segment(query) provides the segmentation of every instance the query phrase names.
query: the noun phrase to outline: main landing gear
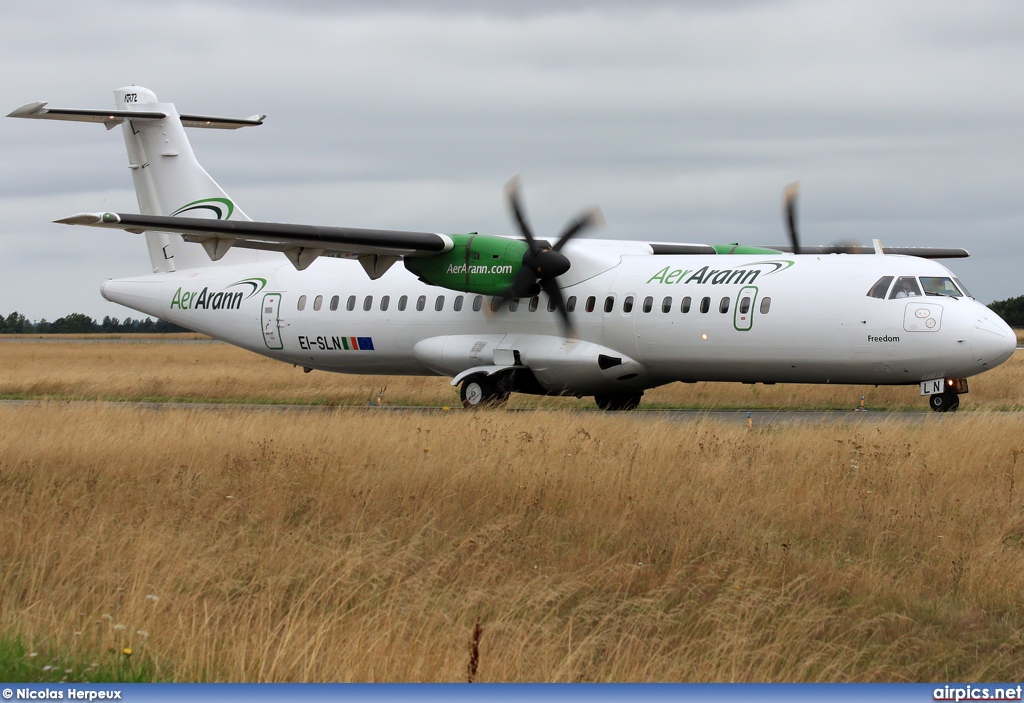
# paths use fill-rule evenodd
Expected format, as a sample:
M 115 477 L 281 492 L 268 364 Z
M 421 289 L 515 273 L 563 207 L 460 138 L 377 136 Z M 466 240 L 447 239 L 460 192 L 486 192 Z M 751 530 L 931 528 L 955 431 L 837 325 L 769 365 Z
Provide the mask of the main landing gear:
M 487 376 L 483 374 L 476 374 L 464 380 L 460 387 L 460 397 L 465 408 L 472 409 L 491 407 L 497 407 L 503 405 L 509 400 L 510 390 L 505 387 L 505 378 L 498 375 Z
M 929 404 L 932 410 L 936 412 L 955 412 L 959 406 L 959 394 L 948 391 L 946 392 L 934 394 L 930 396 Z
M 635 409 L 639 404 L 643 395 L 643 391 L 635 393 L 608 395 L 595 395 L 595 402 L 600 409 L 607 411 L 627 411 Z

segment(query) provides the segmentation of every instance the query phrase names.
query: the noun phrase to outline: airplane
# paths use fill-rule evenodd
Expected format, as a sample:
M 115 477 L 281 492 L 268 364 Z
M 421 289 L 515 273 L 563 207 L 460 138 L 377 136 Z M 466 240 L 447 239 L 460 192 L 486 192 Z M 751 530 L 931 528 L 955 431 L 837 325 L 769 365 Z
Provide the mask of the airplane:
M 801 246 L 796 229 L 796 189 L 787 189 L 784 204 L 790 244 L 782 246 L 713 245 L 580 238 L 576 235 L 600 222 L 599 210 L 585 212 L 570 222 L 555 243 L 534 236 L 521 202 L 516 178 L 508 185 L 508 200 L 522 238 L 472 233 L 409 232 L 252 221 L 197 162 L 184 128 L 235 129 L 263 124 L 265 114 L 239 119 L 180 113 L 145 87 L 116 89 L 114 110 L 58 109 L 38 101 L 14 110 L 9 117 L 91 122 L 122 128 L 140 213 L 79 213 L 55 222 L 144 233 L 153 273 L 103 282 L 100 293 L 108 300 L 303 369 L 359 374 L 449 376 L 466 408 L 500 405 L 513 393 L 594 397 L 597 407 L 611 411 L 636 409 L 645 390 L 674 382 L 798 383 L 918 386 L 935 412 L 955 411 L 971 377 L 1000 365 L 1014 353 L 1017 337 L 1004 321 L 974 298 L 952 272 L 935 259 L 969 256 L 965 250 L 915 247 Z

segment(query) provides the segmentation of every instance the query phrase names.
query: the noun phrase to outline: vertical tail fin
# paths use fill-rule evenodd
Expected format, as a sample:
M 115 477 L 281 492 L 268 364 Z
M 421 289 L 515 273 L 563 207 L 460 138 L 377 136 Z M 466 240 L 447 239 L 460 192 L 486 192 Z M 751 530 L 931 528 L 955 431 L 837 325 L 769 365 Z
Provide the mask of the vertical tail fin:
M 179 114 L 173 104 L 159 102 L 153 92 L 145 88 L 133 86 L 115 90 L 116 107 L 113 111 L 47 108 L 45 102 L 30 103 L 10 113 L 10 117 L 35 118 L 102 123 L 109 129 L 122 124 L 132 176 L 141 214 L 243 220 L 250 219 L 209 175 L 197 161 L 184 131 L 185 127 L 232 129 L 262 124 L 264 115 L 241 119 Z M 233 263 L 256 260 L 260 252 L 234 249 L 224 252 L 214 247 L 208 254 L 202 246 L 185 242 L 179 235 L 159 232 L 147 232 L 145 236 L 154 273 L 211 266 L 218 262 Z
M 136 193 L 141 214 L 245 220 L 250 219 L 209 175 L 196 159 L 184 130 L 183 120 L 172 104 L 159 102 L 152 91 L 139 87 L 126 87 L 115 91 L 117 112 L 158 112 L 166 115 L 158 120 L 125 118 L 122 127 Z M 199 245 L 185 243 L 179 235 L 148 231 L 145 235 L 154 272 L 169 271 L 203 267 L 215 264 Z M 256 259 L 255 252 L 235 250 L 225 258 L 233 262 Z

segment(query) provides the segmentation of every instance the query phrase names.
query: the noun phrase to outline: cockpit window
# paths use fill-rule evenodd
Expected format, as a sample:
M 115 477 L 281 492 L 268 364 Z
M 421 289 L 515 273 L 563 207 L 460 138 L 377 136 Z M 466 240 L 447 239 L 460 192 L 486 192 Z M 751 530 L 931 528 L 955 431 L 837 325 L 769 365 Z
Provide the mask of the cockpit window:
M 866 296 L 880 299 L 884 299 L 887 291 L 895 276 L 883 276 L 874 284 L 868 292 Z
M 920 288 L 915 277 L 911 276 L 903 276 L 898 278 L 889 297 L 891 299 L 921 296 Z
M 920 280 L 926 296 L 940 296 L 961 297 L 962 294 L 950 277 L 924 277 L 922 276 Z
M 958 278 L 954 278 L 953 280 L 955 284 L 964 294 L 966 296 L 973 299 L 974 297 L 962 283 Z

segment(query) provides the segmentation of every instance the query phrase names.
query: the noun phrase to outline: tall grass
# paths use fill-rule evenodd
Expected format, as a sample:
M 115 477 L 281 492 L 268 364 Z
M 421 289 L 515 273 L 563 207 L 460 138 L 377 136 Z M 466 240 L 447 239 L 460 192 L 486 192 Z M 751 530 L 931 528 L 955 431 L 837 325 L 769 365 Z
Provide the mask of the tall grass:
M 352 412 L 306 415 L 235 411 L 156 411 L 52 405 L 0 409 L 0 629 L 30 646 L 89 658 L 131 647 L 133 659 L 177 680 L 256 681 L 465 681 L 469 671 L 477 681 L 793 681 L 1014 680 L 1024 665 L 1024 439 L 1016 416 L 937 416 L 913 423 L 753 428 L 709 423 L 668 424 L 614 416 L 557 412 L 414 415 Z M 476 669 L 470 649 L 478 622 Z
M 304 374 L 301 369 L 223 344 L 5 342 L 0 345 L 0 397 L 129 400 L 191 400 L 229 402 L 261 402 L 342 405 L 363 405 L 376 402 L 377 393 L 384 387 L 383 402 L 398 405 L 459 405 L 458 393 L 445 378 L 358 376 L 316 372 Z M 862 394 L 870 409 L 926 409 L 926 399 L 919 397 L 917 387 L 887 387 L 783 384 L 774 386 L 713 383 L 673 384 L 646 392 L 642 407 L 851 409 L 859 405 Z M 962 397 L 961 409 L 1024 409 L 1024 356 L 1016 355 L 995 370 L 970 379 L 971 393 Z M 513 395 L 512 407 L 530 408 L 594 407 L 593 399 L 543 398 Z

